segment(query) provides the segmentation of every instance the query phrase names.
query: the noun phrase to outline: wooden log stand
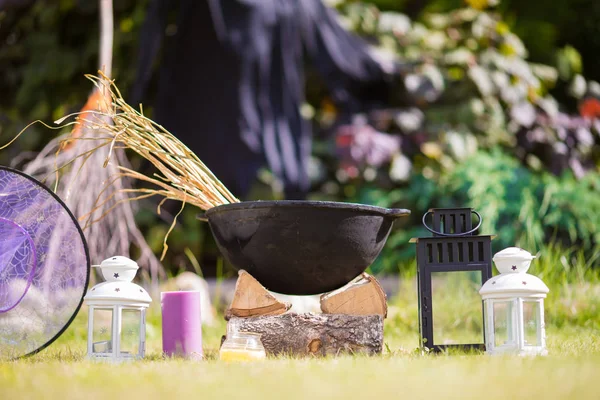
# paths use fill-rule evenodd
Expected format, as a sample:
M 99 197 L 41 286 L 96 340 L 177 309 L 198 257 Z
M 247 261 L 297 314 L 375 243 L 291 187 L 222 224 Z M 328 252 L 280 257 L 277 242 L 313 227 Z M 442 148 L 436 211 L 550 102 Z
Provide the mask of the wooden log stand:
M 240 271 L 232 304 L 225 315 L 228 322 L 228 331 L 232 330 L 259 333 L 267 354 L 272 355 L 285 354 L 295 356 L 312 356 L 337 355 L 343 353 L 360 353 L 372 355 L 381 353 L 383 345 L 383 323 L 387 310 L 385 294 L 375 279 L 367 274 L 362 275 L 342 288 L 321 296 L 321 308 L 324 314 L 287 312 L 290 308 L 289 304 L 279 302 L 257 281 L 245 271 Z

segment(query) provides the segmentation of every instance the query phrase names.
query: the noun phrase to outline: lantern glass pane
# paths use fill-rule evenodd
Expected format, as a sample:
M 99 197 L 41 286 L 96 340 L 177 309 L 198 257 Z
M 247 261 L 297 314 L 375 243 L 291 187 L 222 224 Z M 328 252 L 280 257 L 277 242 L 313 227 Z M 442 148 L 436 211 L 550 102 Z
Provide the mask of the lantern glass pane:
M 431 272 L 433 327 L 433 337 L 434 343 L 439 345 L 448 344 L 474 344 L 483 343 L 483 329 L 482 300 L 478 291 L 482 284 L 481 271 L 454 271 L 450 272 Z
M 494 301 L 493 305 L 494 311 L 494 338 L 495 340 L 494 347 L 509 346 L 514 346 L 516 343 L 516 328 L 514 325 L 514 318 L 516 311 L 516 305 L 514 300 L 512 301 Z
M 105 353 L 112 354 L 112 331 L 113 309 L 94 309 L 93 320 L 92 341 L 93 339 L 92 352 L 98 354 Z
M 523 301 L 523 313 L 524 335 L 524 346 L 541 346 L 541 341 L 538 333 L 540 330 L 540 322 L 539 318 L 540 310 L 540 303 L 537 301 Z
M 122 314 L 121 337 L 120 348 L 121 356 L 135 356 L 139 354 L 140 336 L 140 326 L 141 310 L 122 309 Z

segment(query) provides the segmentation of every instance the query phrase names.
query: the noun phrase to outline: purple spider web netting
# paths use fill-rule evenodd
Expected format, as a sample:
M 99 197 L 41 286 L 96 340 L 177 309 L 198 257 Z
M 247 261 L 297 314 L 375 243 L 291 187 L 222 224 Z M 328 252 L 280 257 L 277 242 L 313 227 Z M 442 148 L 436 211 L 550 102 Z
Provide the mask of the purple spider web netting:
M 0 166 L 0 359 L 11 359 L 34 353 L 46 347 L 66 329 L 79 310 L 89 279 L 90 264 L 86 242 L 79 226 L 70 212 L 59 199 L 47 188 L 26 174 Z

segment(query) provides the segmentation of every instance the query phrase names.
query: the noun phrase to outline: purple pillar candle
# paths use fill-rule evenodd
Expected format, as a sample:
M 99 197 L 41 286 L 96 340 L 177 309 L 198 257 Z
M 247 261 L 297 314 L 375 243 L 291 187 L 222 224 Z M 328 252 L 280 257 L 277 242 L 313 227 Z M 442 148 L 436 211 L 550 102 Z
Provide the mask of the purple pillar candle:
M 177 292 L 161 292 L 162 328 L 163 352 L 168 356 L 180 356 L 195 359 L 201 359 L 203 355 L 202 344 L 200 291 L 179 291 Z

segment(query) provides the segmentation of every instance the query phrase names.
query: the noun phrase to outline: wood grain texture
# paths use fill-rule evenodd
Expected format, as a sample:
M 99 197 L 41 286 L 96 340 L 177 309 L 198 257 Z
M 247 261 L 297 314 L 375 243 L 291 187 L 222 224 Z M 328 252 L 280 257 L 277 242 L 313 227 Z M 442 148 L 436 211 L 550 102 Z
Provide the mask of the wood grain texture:
M 226 312 L 225 319 L 227 320 L 233 317 L 248 317 L 262 315 L 276 315 L 281 314 L 289 310 L 291 306 L 289 303 L 284 303 L 279 301 L 264 288 L 254 277 L 244 270 L 239 270 L 234 296 L 231 304 L 229 308 Z
M 362 275 L 348 284 L 341 288 L 321 296 L 320 302 L 322 312 L 326 314 L 370 315 L 381 315 L 384 319 L 387 315 L 387 303 L 385 293 L 375 278 L 364 272 Z

